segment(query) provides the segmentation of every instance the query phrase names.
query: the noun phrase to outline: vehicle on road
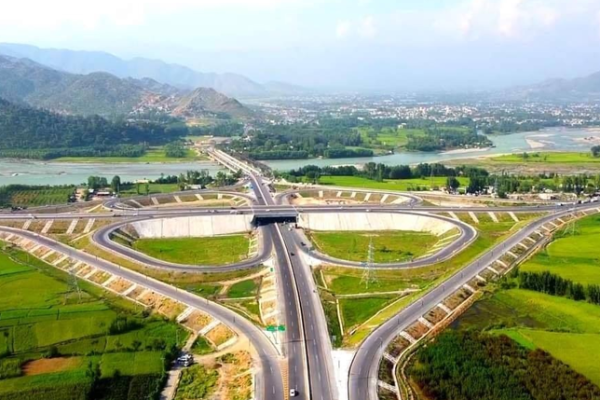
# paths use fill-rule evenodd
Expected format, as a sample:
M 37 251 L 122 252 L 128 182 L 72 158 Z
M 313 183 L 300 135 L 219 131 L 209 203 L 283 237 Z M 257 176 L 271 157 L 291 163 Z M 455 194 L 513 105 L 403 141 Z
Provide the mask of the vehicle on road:
M 294 397 L 298 396 L 299 392 L 295 389 L 290 389 L 290 397 Z

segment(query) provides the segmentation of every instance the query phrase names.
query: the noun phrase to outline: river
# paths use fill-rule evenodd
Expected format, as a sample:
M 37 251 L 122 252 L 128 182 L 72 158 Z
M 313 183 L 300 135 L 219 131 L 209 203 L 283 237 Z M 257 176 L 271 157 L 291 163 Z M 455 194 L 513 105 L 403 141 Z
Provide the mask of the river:
M 0 186 L 12 184 L 45 185 L 80 184 L 87 181 L 89 176 L 94 175 L 107 177 L 109 181 L 114 175 L 119 175 L 123 181 L 132 181 L 140 179 L 157 179 L 161 174 L 168 175 L 178 175 L 189 170 L 207 170 L 213 175 L 222 168 L 214 163 L 205 161 L 180 163 L 118 163 L 112 164 L 100 163 L 70 163 L 44 162 L 28 160 L 16 160 L 0 159 Z
M 441 153 L 417 153 L 401 152 L 386 156 L 359 158 L 331 159 L 285 160 L 267 162 L 273 169 L 282 170 L 294 169 L 306 165 L 318 165 L 318 166 L 363 164 L 371 161 L 391 165 L 424 163 L 518 152 L 547 150 L 576 151 L 587 152 L 593 144 L 577 141 L 588 136 L 600 136 L 598 130 L 554 128 L 536 132 L 530 132 L 490 137 L 495 147 L 483 151 L 479 150 Z M 44 162 L 28 160 L 0 160 L 0 186 L 11 184 L 46 185 L 79 184 L 87 181 L 88 176 L 93 175 L 106 176 L 109 180 L 115 175 L 119 175 L 125 182 L 144 178 L 153 179 L 158 178 L 162 173 L 166 175 L 177 175 L 188 170 L 199 170 L 206 169 L 213 175 L 222 168 L 212 162 L 169 163 L 152 163 L 148 164 L 138 163 L 95 164 Z
M 390 155 L 374 157 L 331 159 L 287 160 L 270 161 L 266 162 L 270 167 L 276 170 L 290 170 L 306 165 L 316 165 L 321 167 L 335 165 L 353 165 L 371 162 L 381 163 L 389 165 L 411 165 L 421 163 L 427 163 L 458 159 L 470 158 L 517 152 L 546 151 L 573 151 L 588 152 L 593 144 L 580 142 L 576 140 L 591 136 L 599 136 L 600 132 L 596 130 L 561 128 L 553 128 L 535 132 L 516 133 L 508 135 L 488 136 L 495 146 L 486 150 L 478 149 L 470 151 L 465 150 L 454 152 L 438 153 L 400 152 Z

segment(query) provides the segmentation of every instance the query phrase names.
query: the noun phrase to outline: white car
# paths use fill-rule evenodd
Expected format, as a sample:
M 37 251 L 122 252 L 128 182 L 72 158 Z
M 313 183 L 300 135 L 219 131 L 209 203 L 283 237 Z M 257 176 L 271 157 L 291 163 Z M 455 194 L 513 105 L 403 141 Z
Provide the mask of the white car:
M 290 389 L 290 397 L 296 397 L 298 395 L 298 391 L 295 389 Z

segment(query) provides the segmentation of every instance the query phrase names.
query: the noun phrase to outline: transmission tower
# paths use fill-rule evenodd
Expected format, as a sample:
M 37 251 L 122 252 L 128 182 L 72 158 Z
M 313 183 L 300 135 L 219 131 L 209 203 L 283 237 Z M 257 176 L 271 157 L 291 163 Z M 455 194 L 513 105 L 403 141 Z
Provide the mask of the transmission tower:
M 72 271 L 69 273 L 71 278 L 71 285 L 75 290 L 77 293 L 79 301 L 81 301 L 81 291 L 77 277 L 73 271 Z
M 374 283 L 377 282 L 377 279 L 374 267 L 374 252 L 373 239 L 371 236 L 369 244 L 367 258 L 367 262 L 365 263 L 361 280 L 361 284 L 365 283 L 367 290 L 370 283 Z

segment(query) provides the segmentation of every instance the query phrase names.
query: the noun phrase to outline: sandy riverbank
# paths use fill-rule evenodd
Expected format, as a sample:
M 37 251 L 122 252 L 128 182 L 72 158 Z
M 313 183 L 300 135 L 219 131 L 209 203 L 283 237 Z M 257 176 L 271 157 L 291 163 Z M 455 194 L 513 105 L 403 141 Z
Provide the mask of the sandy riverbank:
M 484 148 L 479 148 L 461 149 L 457 149 L 445 151 L 440 153 L 440 154 L 445 155 L 462 154 L 480 152 L 484 152 L 488 151 L 492 148 L 491 147 L 488 147 Z

